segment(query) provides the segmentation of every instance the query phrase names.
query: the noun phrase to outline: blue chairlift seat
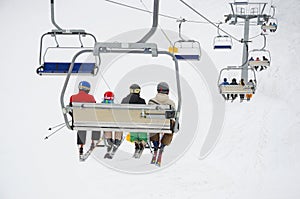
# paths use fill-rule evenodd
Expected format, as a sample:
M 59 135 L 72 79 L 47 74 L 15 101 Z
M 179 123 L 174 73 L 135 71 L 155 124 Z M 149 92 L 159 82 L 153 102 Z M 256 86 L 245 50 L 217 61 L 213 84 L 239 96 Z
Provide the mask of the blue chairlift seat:
M 200 56 L 198 55 L 181 55 L 177 54 L 176 56 L 175 54 L 176 59 L 181 60 L 200 60 Z
M 214 49 L 230 49 L 233 47 L 230 45 L 214 45 Z
M 69 68 L 71 64 L 72 63 L 66 62 L 45 62 L 43 66 L 42 66 L 37 69 L 37 73 L 41 75 L 46 74 L 52 75 L 50 74 L 64 74 L 68 73 Z M 74 67 L 73 68 L 72 73 L 87 74 L 92 74 L 94 73 L 95 63 L 74 63 Z

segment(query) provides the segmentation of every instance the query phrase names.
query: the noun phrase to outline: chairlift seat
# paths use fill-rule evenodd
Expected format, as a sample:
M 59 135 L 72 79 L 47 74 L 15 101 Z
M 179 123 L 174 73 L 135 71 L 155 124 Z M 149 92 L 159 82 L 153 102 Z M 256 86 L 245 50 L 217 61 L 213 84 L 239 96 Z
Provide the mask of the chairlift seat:
M 264 30 L 277 30 L 277 27 L 273 25 L 263 25 L 260 27 Z
M 223 94 L 254 94 L 255 92 L 255 88 L 253 86 L 245 85 L 246 86 L 238 85 L 221 85 L 220 88 L 220 93 Z
M 266 66 L 266 67 L 270 66 L 270 62 L 268 61 L 249 61 L 249 66 L 253 66 L 251 67 L 258 66 Z
M 45 62 L 43 66 L 42 66 L 37 69 L 37 73 L 41 75 L 48 74 L 64 74 L 68 73 L 69 68 L 71 64 L 72 63 L 66 62 Z M 95 67 L 95 63 L 74 63 L 74 66 L 72 72 L 78 74 L 78 73 L 82 74 L 93 74 L 94 72 Z
M 182 55 L 179 54 L 175 55 L 176 59 L 181 60 L 200 60 L 200 56 L 198 55 Z
M 233 47 L 230 45 L 214 45 L 214 49 L 230 49 Z
M 168 48 L 170 53 L 172 50 L 177 60 L 195 60 L 199 61 L 201 57 L 201 49 L 200 44 L 198 41 L 192 40 L 179 40 L 174 43 L 173 49 Z
M 173 131 L 171 123 L 171 119 L 175 118 L 175 110 L 169 105 L 150 105 L 116 104 L 80 103 L 73 103 L 72 106 L 67 106 L 66 109 L 72 112 L 73 118 L 73 129 L 78 130 L 93 130 L 97 131 L 101 130 L 108 131 L 115 131 L 138 132 L 159 133 L 157 132 L 168 133 L 172 133 Z

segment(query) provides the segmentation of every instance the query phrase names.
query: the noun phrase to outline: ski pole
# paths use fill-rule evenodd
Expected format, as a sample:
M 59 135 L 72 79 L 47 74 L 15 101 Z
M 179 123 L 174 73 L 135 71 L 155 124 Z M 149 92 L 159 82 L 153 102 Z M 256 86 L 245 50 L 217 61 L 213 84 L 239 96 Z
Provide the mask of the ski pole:
M 65 124 L 65 122 L 62 123 L 55 126 L 51 127 L 48 128 L 49 131 L 53 129 L 61 126 Z M 68 122 L 72 122 L 70 121 L 72 120 L 68 121 Z
M 66 126 L 67 125 L 64 125 L 62 126 L 58 129 L 44 138 L 45 140 L 52 136 L 53 135 L 58 132 Z

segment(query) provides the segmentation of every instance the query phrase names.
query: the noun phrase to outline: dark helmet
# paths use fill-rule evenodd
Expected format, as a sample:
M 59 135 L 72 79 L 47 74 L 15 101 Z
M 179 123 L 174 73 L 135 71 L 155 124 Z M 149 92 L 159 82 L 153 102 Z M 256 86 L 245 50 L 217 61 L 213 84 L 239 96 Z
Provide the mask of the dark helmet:
M 222 79 L 225 81 L 223 82 L 227 82 L 227 78 Z
M 169 85 L 165 82 L 160 82 L 157 86 L 157 91 L 158 93 L 169 94 Z
M 137 84 L 132 84 L 130 87 L 130 93 L 140 94 L 141 89 L 139 85 Z
M 91 86 L 89 82 L 85 81 L 81 81 L 78 86 L 78 87 L 80 91 L 84 91 L 88 93 L 90 90 Z

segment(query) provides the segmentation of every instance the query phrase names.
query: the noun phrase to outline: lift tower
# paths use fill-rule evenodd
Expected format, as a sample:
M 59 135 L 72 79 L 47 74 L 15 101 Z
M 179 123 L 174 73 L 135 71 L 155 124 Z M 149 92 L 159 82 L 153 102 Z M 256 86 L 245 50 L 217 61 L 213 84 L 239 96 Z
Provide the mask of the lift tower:
M 252 2 L 248 2 L 248 0 L 234 0 L 234 2 L 233 3 L 229 3 L 231 8 L 232 13 L 228 15 L 225 15 L 226 19 L 225 18 L 225 22 L 229 22 L 230 25 L 244 25 L 244 36 L 241 42 L 245 43 L 244 44 L 243 48 L 242 67 L 242 71 L 241 78 L 243 78 L 245 82 L 248 82 L 248 49 L 249 35 L 250 25 L 253 25 L 260 26 L 265 22 L 272 16 L 265 14 L 264 13 L 265 8 L 267 4 L 268 3 L 257 2 L 259 3 Z

